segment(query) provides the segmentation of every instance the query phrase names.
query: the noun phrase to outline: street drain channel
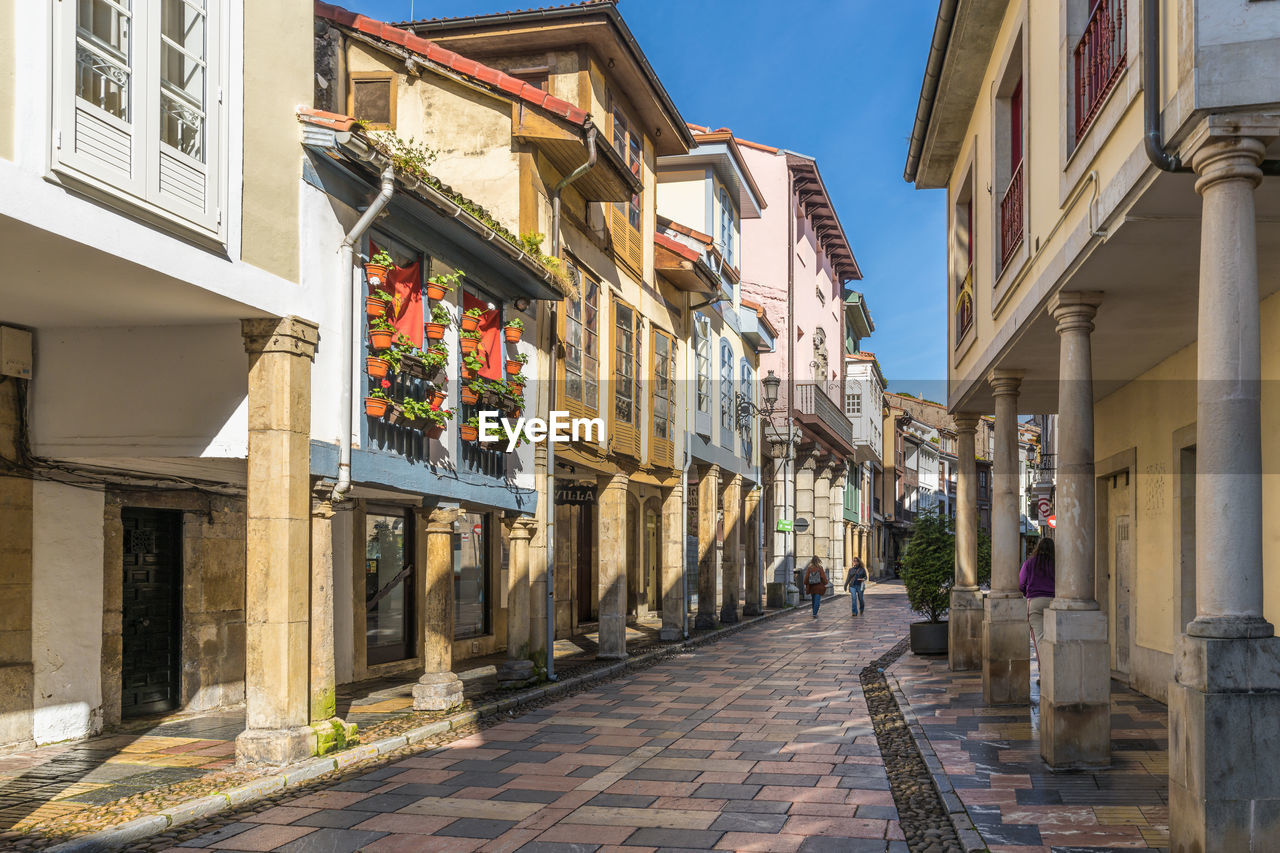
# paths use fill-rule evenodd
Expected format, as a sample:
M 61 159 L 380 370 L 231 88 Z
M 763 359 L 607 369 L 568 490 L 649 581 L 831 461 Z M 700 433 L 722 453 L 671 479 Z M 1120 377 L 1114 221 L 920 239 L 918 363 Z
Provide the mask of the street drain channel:
M 911 853 L 964 853 L 964 848 L 948 815 L 948 811 L 887 682 L 884 671 L 906 652 L 910 639 L 905 637 L 892 648 L 860 671 L 860 680 L 879 747 L 886 769 L 901 828 Z

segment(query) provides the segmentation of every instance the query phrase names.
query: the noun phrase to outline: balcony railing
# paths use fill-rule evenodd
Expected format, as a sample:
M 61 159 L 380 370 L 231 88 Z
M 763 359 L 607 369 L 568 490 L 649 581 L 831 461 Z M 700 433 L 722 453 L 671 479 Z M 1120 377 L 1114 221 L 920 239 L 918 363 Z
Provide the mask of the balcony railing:
M 831 399 L 825 389 L 816 383 L 802 383 L 796 385 L 796 407 L 800 414 L 815 417 L 826 429 L 849 445 L 853 445 L 853 425 L 840 406 Z
M 1000 202 L 1002 263 L 1002 268 L 1008 265 L 1010 259 L 1022 241 L 1024 229 L 1023 190 L 1023 165 L 1021 161 L 1015 167 L 1012 176 Z
M 1053 480 L 1056 466 L 1056 458 L 1054 454 L 1049 454 L 1041 453 L 1039 459 L 1034 463 L 1035 477 L 1035 481 L 1039 483 L 1051 482 Z
M 1080 139 L 1089 127 L 1126 63 L 1126 0 L 1098 0 L 1087 26 L 1074 52 L 1075 72 L 1076 141 Z

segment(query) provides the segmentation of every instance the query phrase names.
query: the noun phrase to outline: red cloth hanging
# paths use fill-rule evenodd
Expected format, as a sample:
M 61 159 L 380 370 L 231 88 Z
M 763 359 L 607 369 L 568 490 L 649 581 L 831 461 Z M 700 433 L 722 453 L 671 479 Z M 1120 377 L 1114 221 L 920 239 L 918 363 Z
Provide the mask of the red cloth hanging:
M 387 275 L 387 281 L 383 289 L 392 295 L 392 304 L 388 317 L 395 329 L 415 346 L 421 348 L 423 344 L 424 321 L 422 297 L 421 262 L 416 259 L 412 264 L 402 267 L 397 266 L 390 269 Z M 379 247 L 370 241 L 370 256 L 375 255 L 379 251 Z
M 496 381 L 503 379 L 505 366 L 502 351 L 502 334 L 500 326 L 500 311 L 495 307 L 491 308 L 489 303 L 464 291 L 463 298 L 463 311 L 479 307 L 483 312 L 479 319 L 478 330 L 481 334 L 477 350 L 477 357 L 484 362 L 484 366 L 478 371 L 479 376 L 485 379 Z

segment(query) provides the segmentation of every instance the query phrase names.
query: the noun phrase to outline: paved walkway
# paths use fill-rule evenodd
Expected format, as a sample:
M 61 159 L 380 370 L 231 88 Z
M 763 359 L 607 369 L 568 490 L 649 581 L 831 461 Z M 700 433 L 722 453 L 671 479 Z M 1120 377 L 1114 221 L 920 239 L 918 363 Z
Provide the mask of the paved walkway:
M 847 596 L 828 601 L 817 621 L 804 609 L 465 738 L 318 791 L 279 800 L 274 805 L 179 835 L 174 849 L 393 853 L 397 851 L 520 851 L 524 853 L 706 849 L 749 851 L 907 851 L 859 683 L 859 669 L 899 641 L 908 618 L 901 586 L 879 586 L 868 591 L 869 615 L 851 618 Z
M 983 706 L 980 673 L 951 673 L 945 660 L 905 655 L 891 669 L 973 824 L 994 853 L 1038 853 L 1163 848 L 1168 847 L 1167 706 L 1112 682 L 1112 767 L 1104 771 L 1051 773 L 1039 756 L 1038 688 L 1033 687 L 1033 705 L 1029 708 Z

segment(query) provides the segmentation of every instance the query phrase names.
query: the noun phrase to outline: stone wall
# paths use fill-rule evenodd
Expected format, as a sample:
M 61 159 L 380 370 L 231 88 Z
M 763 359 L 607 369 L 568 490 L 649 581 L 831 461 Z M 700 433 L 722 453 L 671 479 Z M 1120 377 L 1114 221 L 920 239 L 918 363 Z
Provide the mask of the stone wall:
M 31 717 L 33 680 L 31 659 L 32 505 L 32 481 L 24 477 L 2 476 L 0 480 L 0 745 L 24 744 L 32 739 Z M 18 457 L 18 380 L 0 380 L 0 458 L 13 461 Z

